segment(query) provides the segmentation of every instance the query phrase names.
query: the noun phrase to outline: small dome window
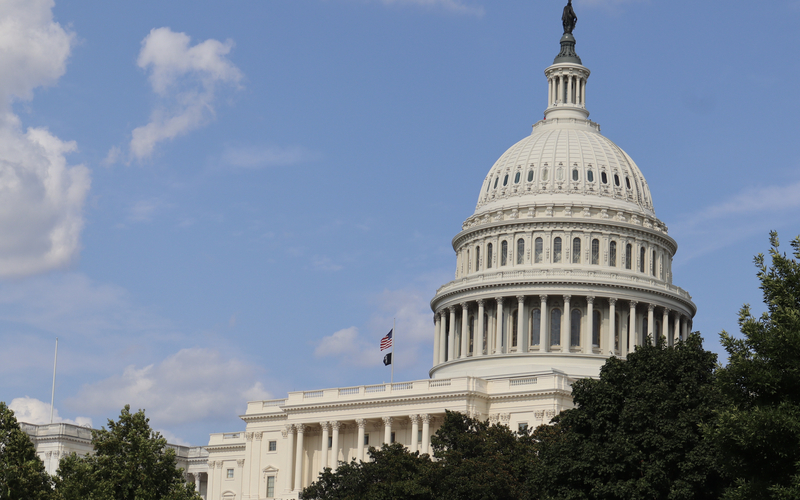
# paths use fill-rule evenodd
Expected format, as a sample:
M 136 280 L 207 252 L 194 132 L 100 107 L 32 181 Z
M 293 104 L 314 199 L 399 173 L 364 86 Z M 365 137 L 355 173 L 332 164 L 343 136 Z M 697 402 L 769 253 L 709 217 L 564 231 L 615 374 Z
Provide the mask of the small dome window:
M 601 172 L 601 180 L 603 184 L 608 184 L 608 180 L 606 172 Z
M 503 185 L 504 186 L 506 186 L 508 182 L 508 174 L 506 174 L 504 178 Z
M 587 172 L 587 180 L 590 182 L 594 182 L 594 175 L 592 170 L 590 168 Z
M 629 177 L 626 177 L 626 185 L 628 190 L 632 189 L 631 188 L 631 184 L 630 179 Z
M 564 179 L 564 169 L 562 168 L 558 168 L 556 174 L 556 179 L 559 181 L 563 181 Z
M 616 174 L 614 174 L 614 178 L 615 184 L 618 188 L 620 185 L 620 180 L 618 175 Z
M 545 168 L 542 173 L 542 179 L 543 181 L 547 181 L 548 179 L 548 170 L 549 169 Z
M 487 187 L 486 191 L 488 192 L 490 190 L 491 186 L 491 178 L 488 183 L 487 181 Z
M 498 177 L 496 178 L 495 179 L 494 186 L 492 187 L 497 188 L 498 180 L 499 182 L 499 177 Z
M 533 181 L 534 176 L 534 172 L 532 169 L 528 171 L 527 181 L 529 182 Z
M 573 169 L 572 172 L 572 180 L 574 181 L 578 181 L 579 179 L 579 173 L 578 169 Z
M 518 171 L 515 176 L 514 182 L 515 184 L 519 183 L 521 175 L 521 172 Z

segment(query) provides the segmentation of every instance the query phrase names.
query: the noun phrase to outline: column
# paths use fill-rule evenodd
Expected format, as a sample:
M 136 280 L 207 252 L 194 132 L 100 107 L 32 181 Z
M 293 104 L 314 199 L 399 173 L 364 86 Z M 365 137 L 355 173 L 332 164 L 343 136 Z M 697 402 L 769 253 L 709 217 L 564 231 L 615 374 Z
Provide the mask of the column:
M 391 436 L 393 417 L 382 417 L 384 424 L 384 438 L 383 442 L 388 445 L 391 444 Z
M 503 297 L 496 297 L 497 305 L 497 323 L 495 335 L 495 339 L 496 343 L 495 348 L 495 354 L 501 354 L 502 352 L 503 321 Z
M 680 313 L 676 312 L 674 320 L 674 332 L 672 336 L 675 342 L 680 340 L 680 317 L 681 317 Z
M 461 333 L 461 345 L 460 354 L 459 358 L 466 358 L 468 354 L 469 342 L 469 334 L 468 303 L 461 303 L 462 312 Z
M 242 496 L 250 496 L 251 488 L 250 471 L 253 467 L 249 467 L 242 471 L 242 477 L 237 474 L 236 478 L 241 479 L 242 489 Z M 253 449 L 253 432 L 245 432 L 245 455 L 246 459 L 252 463 Z
M 626 346 L 625 356 L 629 351 L 632 351 L 631 347 L 638 345 L 638 340 L 636 334 L 636 311 L 637 301 L 630 301 L 629 326 L 628 339 L 626 339 Z M 632 342 L 632 346 L 628 345 L 629 342 Z
M 567 92 L 566 103 L 570 103 L 571 104 L 573 100 L 572 98 L 572 94 L 574 86 L 573 81 L 573 77 L 571 76 L 567 76 Z
M 211 497 L 212 499 L 217 500 L 221 498 L 223 483 L 222 475 L 223 473 L 222 469 L 224 465 L 224 461 L 217 461 L 216 464 L 215 478 L 214 482 L 216 486 L 216 490 Z
M 591 296 L 587 296 L 587 319 L 586 323 L 587 327 L 583 337 L 583 347 L 582 351 L 587 354 L 593 352 L 593 338 L 594 324 L 593 305 L 595 297 Z
M 478 324 L 477 332 L 477 336 L 475 344 L 476 346 L 474 356 L 483 356 L 484 344 L 483 338 L 485 333 L 484 330 L 484 316 L 485 312 L 484 307 L 484 300 L 482 299 L 477 300 L 478 306 L 478 316 L 476 320 Z
M 293 484 L 294 456 L 295 448 L 294 443 L 295 429 L 292 424 L 288 424 L 285 426 L 287 437 L 287 450 L 286 479 L 286 490 L 291 491 Z
M 528 340 L 525 327 L 525 319 L 524 308 L 525 296 L 521 295 L 516 297 L 518 301 L 517 328 L 517 352 L 528 352 Z
M 664 308 L 664 311 L 662 321 L 662 326 L 661 331 L 669 347 L 673 347 L 673 343 L 669 332 L 669 319 L 670 311 L 668 308 Z
M 362 419 L 357 419 L 356 423 L 358 427 L 358 435 L 356 445 L 356 449 L 357 455 L 356 457 L 357 461 L 363 461 L 364 455 L 364 446 L 365 430 L 366 420 Z
M 254 432 L 254 455 L 250 466 L 251 472 L 251 494 L 254 498 L 259 496 L 259 491 L 262 475 L 260 472 L 262 469 L 262 457 L 264 457 L 263 438 L 263 431 Z
M 417 451 L 418 445 L 419 421 L 419 415 L 410 415 L 409 418 L 412 424 L 412 428 L 411 433 L 412 433 L 410 451 L 413 453 Z
M 297 430 L 297 438 L 295 462 L 295 473 L 294 490 L 299 490 L 302 488 L 303 464 L 303 443 L 305 424 L 296 424 L 295 426 Z
M 688 337 L 687 328 L 687 321 L 686 319 L 683 315 L 681 318 L 681 339 L 685 341 Z
M 610 354 L 615 354 L 617 347 L 615 344 L 616 328 L 616 313 L 615 309 L 616 303 L 617 298 L 609 298 L 609 335 L 607 335 L 608 340 L 606 345 L 609 346 L 606 350 Z
M 199 472 L 195 472 L 194 475 L 195 490 L 198 495 L 200 494 L 201 473 Z
M 446 361 L 447 349 L 447 325 L 446 316 L 448 309 L 446 308 L 439 312 L 440 320 L 440 325 L 439 348 L 439 363 L 443 363 Z
M 429 446 L 430 428 L 430 423 L 431 419 L 430 415 L 426 414 L 422 414 L 420 417 L 422 421 L 423 425 L 422 440 L 421 453 L 425 453 L 430 454 Z
M 330 466 L 334 472 L 338 467 L 339 444 L 339 440 L 340 422 L 336 421 L 331 421 L 332 443 L 331 449 Z M 363 443 L 363 437 L 362 440 Z
M 655 327 L 654 320 L 654 314 L 655 304 L 648 304 L 648 333 L 651 337 L 651 342 L 653 346 L 657 345 L 657 339 L 655 330 L 654 325 Z
M 586 79 L 582 79 L 581 102 L 582 100 L 581 104 L 585 107 L 586 103 L 585 95 L 586 89 Z
M 548 314 L 547 307 L 547 295 L 540 295 L 540 352 L 550 352 L 550 331 L 546 328 L 547 324 L 547 318 Z
M 562 352 L 568 352 L 571 347 L 571 307 L 570 303 L 571 299 L 571 295 L 563 295 L 564 303 L 564 311 L 562 324 L 564 325 L 561 336 L 561 346 Z
M 557 78 L 557 101 L 562 101 L 564 96 L 563 87 L 564 82 L 563 77 L 562 75 L 559 75 L 555 78 Z
M 320 470 L 323 471 L 328 465 L 328 449 L 329 431 L 329 427 L 328 422 L 319 422 L 322 429 L 321 448 Z
M 439 365 L 440 353 L 440 347 L 441 325 L 441 314 L 437 312 L 434 316 L 435 327 L 435 331 L 433 351 L 433 366 Z
M 447 352 L 448 354 L 447 361 L 452 361 L 455 357 L 455 310 L 454 306 L 449 308 L 450 317 L 450 321 L 448 335 L 448 341 Z
M 548 100 L 547 107 L 551 106 L 553 101 L 552 97 L 553 91 L 552 93 L 553 83 L 552 78 L 548 78 Z

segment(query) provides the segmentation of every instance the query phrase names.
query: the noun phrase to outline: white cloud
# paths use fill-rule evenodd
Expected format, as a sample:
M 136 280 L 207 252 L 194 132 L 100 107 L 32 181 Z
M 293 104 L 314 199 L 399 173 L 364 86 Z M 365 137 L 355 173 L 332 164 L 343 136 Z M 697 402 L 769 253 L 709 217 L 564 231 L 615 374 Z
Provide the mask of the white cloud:
M 357 327 L 351 327 L 337 331 L 329 336 L 323 338 L 317 345 L 314 351 L 315 357 L 319 358 L 328 357 L 341 358 L 341 362 L 361 367 L 376 366 L 380 363 L 381 357 L 376 355 L 378 343 L 370 344 L 366 339 L 362 338 Z
M 52 20 L 53 0 L 9 0 L 0 3 L 0 125 L 0 276 L 24 276 L 62 267 L 74 261 L 80 248 L 80 234 L 83 227 L 83 206 L 91 183 L 89 170 L 82 165 L 69 166 L 65 155 L 78 149 L 74 142 L 62 141 L 43 128 L 23 128 L 19 119 L 11 110 L 14 99 L 32 99 L 35 87 L 54 84 L 64 72 L 75 36 Z
M 184 33 L 177 33 L 166 27 L 152 30 L 142 42 L 142 47 L 137 62 L 139 66 L 149 72 L 149 80 L 153 90 L 163 101 L 162 105 L 153 111 L 148 124 L 133 130 L 130 145 L 131 154 L 138 159 L 150 157 L 158 143 L 183 135 L 206 124 L 214 117 L 214 105 L 220 85 L 238 86 L 243 77 L 242 72 L 226 57 L 234 46 L 232 41 L 221 42 L 212 39 L 190 46 L 191 38 Z M 109 158 L 113 158 L 112 149 L 109 153 Z
M 249 169 L 265 168 L 279 166 L 287 166 L 312 161 L 318 158 L 318 155 L 298 147 L 283 148 L 275 147 L 232 147 L 228 146 L 222 153 L 221 162 L 228 166 Z
M 146 199 L 137 201 L 129 208 L 128 220 L 135 222 L 147 222 L 151 221 L 156 211 L 164 206 L 164 203 L 158 199 Z
M 227 417 L 232 408 L 241 408 L 243 401 L 265 399 L 271 397 L 260 382 L 254 381 L 260 369 L 237 359 L 226 359 L 217 350 L 201 348 L 183 349 L 159 363 L 142 367 L 128 366 L 123 372 L 96 383 L 84 385 L 76 396 L 69 400 L 69 405 L 91 414 L 117 411 L 128 403 L 132 408 L 143 409 L 155 424 L 167 426 L 197 421 L 209 417 Z
M 482 6 L 474 5 L 470 5 L 466 4 L 461 0 L 380 0 L 384 5 L 412 5 L 428 7 L 442 8 L 449 11 L 460 14 L 474 15 L 479 17 L 483 16 L 485 12 Z
M 8 405 L 10 409 L 14 411 L 17 421 L 40 425 L 50 423 L 51 408 L 49 403 L 42 402 L 38 399 L 27 397 L 15 398 Z M 87 417 L 78 417 L 74 420 L 66 419 L 60 417 L 57 409 L 53 409 L 53 423 L 67 423 L 81 426 L 92 427 L 92 420 Z

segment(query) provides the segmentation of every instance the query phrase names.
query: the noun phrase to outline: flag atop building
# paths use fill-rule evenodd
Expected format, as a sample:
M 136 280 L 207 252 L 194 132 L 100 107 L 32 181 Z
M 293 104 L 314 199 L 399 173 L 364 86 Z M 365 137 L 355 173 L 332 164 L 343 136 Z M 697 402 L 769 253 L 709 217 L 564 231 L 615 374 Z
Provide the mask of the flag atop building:
M 393 342 L 392 338 L 393 334 L 393 328 L 386 336 L 381 339 L 380 343 L 380 347 L 381 351 L 392 347 Z

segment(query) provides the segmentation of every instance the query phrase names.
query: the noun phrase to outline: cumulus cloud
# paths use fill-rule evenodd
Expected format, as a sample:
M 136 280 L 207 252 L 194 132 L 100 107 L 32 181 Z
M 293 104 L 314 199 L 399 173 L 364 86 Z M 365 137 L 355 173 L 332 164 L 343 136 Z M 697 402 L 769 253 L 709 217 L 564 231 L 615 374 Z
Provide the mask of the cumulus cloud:
M 191 39 L 187 34 L 174 32 L 169 28 L 163 27 L 152 30 L 143 41 L 137 64 L 149 73 L 149 81 L 154 92 L 161 98 L 162 102 L 151 114 L 149 123 L 133 130 L 130 145 L 130 152 L 137 160 L 151 156 L 157 144 L 183 135 L 208 123 L 215 115 L 214 105 L 220 87 L 225 85 L 238 87 L 243 77 L 242 73 L 227 57 L 233 46 L 232 40 L 222 42 L 210 39 L 191 46 Z M 112 148 L 106 160 L 112 161 L 118 155 Z
M 83 165 L 69 166 L 65 156 L 78 148 L 74 142 L 62 141 L 44 128 L 24 128 L 12 108 L 14 100 L 31 100 L 34 88 L 54 84 L 63 73 L 74 42 L 74 35 L 55 22 L 52 15 L 53 0 L 7 0 L 0 4 L 0 276 L 24 276 L 62 267 L 74 261 L 80 248 L 80 234 L 83 227 L 83 206 L 91 183 L 89 170 Z
M 441 8 L 454 13 L 471 15 L 481 17 L 485 13 L 482 6 L 466 4 L 461 0 L 380 0 L 384 5 L 413 5 L 427 7 L 432 7 Z
M 14 411 L 16 419 L 21 422 L 40 425 L 50 423 L 51 408 L 49 403 L 48 403 L 27 396 L 13 399 L 8 405 L 10 409 Z M 74 420 L 66 419 L 60 417 L 57 409 L 53 409 L 53 423 L 67 423 L 81 426 L 92 427 L 92 422 L 91 418 L 85 417 L 78 417 Z
M 158 363 L 142 367 L 131 365 L 124 369 L 122 373 L 92 384 L 84 385 L 75 398 L 68 400 L 69 405 L 91 414 L 116 411 L 126 404 L 146 410 L 148 416 L 157 424 L 166 426 L 187 423 L 210 417 L 227 417 L 231 408 L 240 408 L 244 401 L 271 398 L 261 382 L 254 381 L 259 373 L 255 366 L 236 359 L 226 359 L 218 350 L 203 348 L 186 348 Z

